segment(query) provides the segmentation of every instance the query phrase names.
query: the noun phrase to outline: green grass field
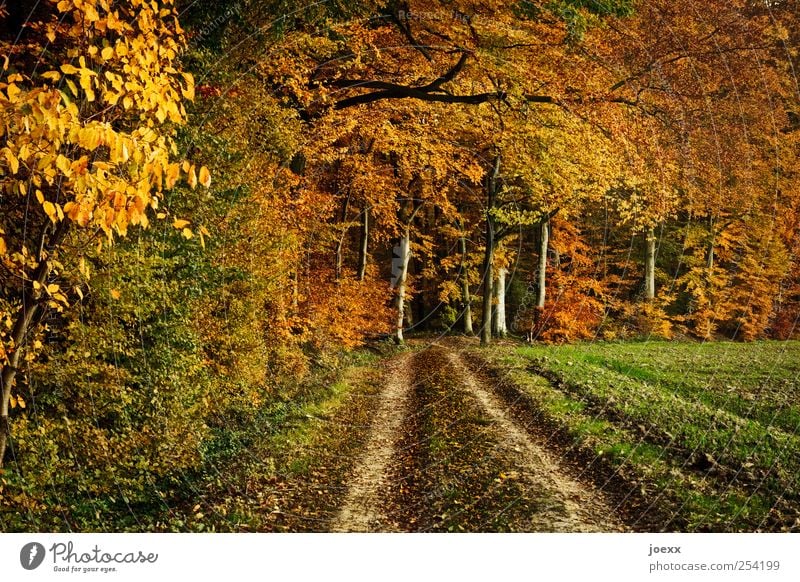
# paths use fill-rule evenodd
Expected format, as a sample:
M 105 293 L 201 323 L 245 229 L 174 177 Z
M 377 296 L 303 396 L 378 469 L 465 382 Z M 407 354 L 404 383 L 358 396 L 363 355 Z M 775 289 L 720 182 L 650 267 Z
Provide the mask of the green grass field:
M 575 439 L 576 444 L 602 458 L 630 482 L 639 484 L 643 495 L 668 515 L 668 528 L 712 531 L 796 530 L 800 523 L 800 342 L 714 343 L 639 342 L 577 344 L 566 346 L 499 347 L 487 355 L 491 363 L 537 404 L 548 417 Z

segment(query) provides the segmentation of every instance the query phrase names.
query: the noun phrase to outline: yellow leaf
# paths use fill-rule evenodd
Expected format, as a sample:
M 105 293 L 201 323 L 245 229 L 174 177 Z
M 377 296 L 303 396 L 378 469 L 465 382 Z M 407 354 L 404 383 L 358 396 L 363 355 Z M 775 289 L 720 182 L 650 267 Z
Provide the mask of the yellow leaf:
M 26 408 L 26 404 L 24 399 L 20 396 L 18 396 L 17 399 L 17 405 L 22 409 Z
M 69 303 L 67 297 L 61 293 L 54 293 L 52 296 L 54 300 L 55 300 L 61 303 L 66 306 L 69 306 Z
M 55 71 L 49 71 L 42 74 L 41 76 L 46 79 L 54 81 L 54 82 L 59 80 L 61 78 L 61 74 L 57 71 L 53 70 Z
M 69 64 L 64 64 L 60 66 L 62 73 L 69 74 L 75 74 L 79 72 L 79 69 Z
M 7 88 L 8 97 L 11 102 L 15 102 L 21 91 L 14 83 L 10 83 Z
M 52 222 L 55 223 L 57 219 L 57 214 L 54 204 L 49 201 L 45 201 L 42 206 L 45 212 Z
M 19 168 L 19 162 L 17 158 L 12 151 L 8 148 L 4 148 L 3 152 L 11 170 L 12 175 L 17 173 Z
M 71 220 L 75 220 L 80 209 L 79 205 L 69 200 L 64 206 L 63 211 Z
M 199 173 L 199 181 L 204 187 L 209 188 L 211 181 L 210 173 L 206 166 L 201 166 Z
M 193 76 L 189 73 L 183 73 L 183 77 L 186 82 L 186 88 L 181 87 L 181 91 L 184 98 L 190 101 L 194 100 L 195 93 Z
M 192 238 L 193 236 L 193 232 L 188 228 L 184 228 L 181 233 L 183 237 L 187 239 L 187 240 Z
M 103 95 L 104 100 L 110 105 L 112 106 L 116 105 L 122 93 L 114 93 L 109 91 L 105 91 Z
M 108 60 L 112 58 L 114 54 L 114 50 L 113 47 L 108 46 L 108 47 L 103 48 L 101 52 L 101 56 L 104 60 Z
M 73 96 L 78 97 L 79 93 L 77 87 L 74 82 L 70 79 L 66 79 L 66 82 Z
M 56 159 L 56 167 L 67 176 L 72 175 L 71 162 L 65 155 L 59 154 Z
M 197 176 L 196 174 L 194 165 L 192 165 L 188 173 L 187 180 L 188 183 L 193 190 L 196 187 L 197 183 Z
M 46 288 L 47 292 L 50 294 L 52 294 L 57 292 L 61 289 L 60 288 L 58 284 L 48 284 Z
M 9 401 L 11 408 L 16 408 L 17 402 L 17 400 L 15 396 L 13 395 L 11 395 Z
M 91 84 L 91 76 L 81 73 L 79 83 L 84 90 L 88 92 L 92 89 Z
M 7 247 L 4 238 L 0 237 L 0 256 L 5 255 L 7 252 Z
M 190 224 L 190 221 L 182 219 L 176 219 L 173 223 L 173 227 L 179 230 L 183 229 L 184 228 Z
M 116 289 L 111 289 L 110 292 L 111 297 L 115 300 L 119 300 L 121 296 L 121 293 Z
M 180 164 L 174 163 L 168 166 L 166 171 L 166 175 L 165 184 L 167 188 L 172 188 L 180 175 Z
M 89 270 L 86 264 L 84 257 L 81 257 L 79 261 L 79 265 L 78 267 L 81 274 L 88 279 L 89 275 Z

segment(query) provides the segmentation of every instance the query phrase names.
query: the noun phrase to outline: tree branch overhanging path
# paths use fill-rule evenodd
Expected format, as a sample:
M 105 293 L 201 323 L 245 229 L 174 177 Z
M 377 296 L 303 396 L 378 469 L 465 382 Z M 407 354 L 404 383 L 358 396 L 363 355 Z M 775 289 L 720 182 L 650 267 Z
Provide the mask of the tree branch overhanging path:
M 369 92 L 336 101 L 333 107 L 338 110 L 382 100 L 397 99 L 416 99 L 422 101 L 456 104 L 478 105 L 493 101 L 505 101 L 508 94 L 503 90 L 464 95 L 454 95 L 441 87 L 445 84 L 454 80 L 463 69 L 470 55 L 469 51 L 463 51 L 457 63 L 443 75 L 430 83 L 418 86 L 409 86 L 382 81 L 372 80 L 339 79 L 329 82 L 331 86 L 343 89 L 376 89 L 376 91 Z M 546 95 L 525 95 L 525 101 L 533 103 L 546 103 L 551 104 L 556 102 L 553 97 Z

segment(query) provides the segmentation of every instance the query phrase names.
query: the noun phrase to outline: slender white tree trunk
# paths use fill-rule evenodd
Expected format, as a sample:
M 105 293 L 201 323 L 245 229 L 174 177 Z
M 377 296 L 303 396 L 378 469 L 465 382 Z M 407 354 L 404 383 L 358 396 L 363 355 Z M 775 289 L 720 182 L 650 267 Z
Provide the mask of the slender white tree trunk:
M 395 339 L 398 344 L 402 344 L 404 341 L 403 333 L 405 317 L 405 309 L 406 283 L 408 267 L 411 255 L 409 233 L 408 229 L 400 239 L 398 255 L 399 259 L 398 263 L 393 263 L 393 267 L 399 267 L 399 272 L 397 272 L 397 315 L 396 322 Z
M 549 220 L 546 220 L 541 223 L 540 230 L 540 243 L 539 252 L 538 271 L 537 300 L 536 307 L 540 309 L 544 309 L 546 297 L 546 279 L 547 257 L 549 242 Z
M 652 227 L 647 230 L 646 237 L 645 270 L 645 299 L 648 301 L 653 301 L 655 297 L 655 247 L 656 239 L 654 230 Z
M 364 208 L 362 215 L 362 223 L 361 236 L 359 248 L 359 257 L 358 280 L 362 282 L 365 278 L 368 256 L 369 226 L 369 208 Z
M 468 277 L 468 272 L 466 266 L 462 266 L 462 273 L 461 280 L 462 290 L 463 318 L 463 332 L 469 335 L 474 335 L 471 308 L 472 299 L 471 298 Z M 466 258 L 466 238 L 462 236 L 460 239 L 460 243 L 462 258 Z
M 492 212 L 495 206 L 497 191 L 497 184 L 500 168 L 500 156 L 496 156 L 493 169 L 487 178 L 486 234 L 483 275 L 483 304 L 481 330 L 481 346 L 487 346 L 491 342 L 492 334 L 492 292 L 494 272 L 495 234 L 495 222 Z
M 709 276 L 710 277 L 713 272 L 715 256 L 715 234 L 713 216 L 709 219 L 710 237 L 707 253 L 707 259 L 706 264 Z
M 503 267 L 498 270 L 498 277 L 496 287 L 496 302 L 497 300 L 494 322 L 496 334 L 500 337 L 505 337 L 507 334 L 506 311 L 505 307 L 506 289 L 506 281 L 507 269 Z

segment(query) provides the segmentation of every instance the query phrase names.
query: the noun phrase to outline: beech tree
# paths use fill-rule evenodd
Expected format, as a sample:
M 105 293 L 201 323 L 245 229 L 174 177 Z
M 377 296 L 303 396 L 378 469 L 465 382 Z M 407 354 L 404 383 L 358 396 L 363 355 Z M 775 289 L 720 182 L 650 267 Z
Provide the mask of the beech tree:
M 80 250 L 86 243 L 111 244 L 116 237 L 124 237 L 132 226 L 147 226 L 162 200 L 162 192 L 184 176 L 191 185 L 211 183 L 208 169 L 171 160 L 175 150 L 169 125 L 186 121 L 182 100 L 194 98 L 193 76 L 173 68 L 182 46 L 182 32 L 170 0 L 159 5 L 140 2 L 111 7 L 108 2 L 63 0 L 45 5 L 40 20 L 27 26 L 25 44 L 4 39 L 0 47 L 4 60 L 0 99 L 3 112 L 0 182 L 3 193 L 0 226 L 0 260 L 3 266 L 0 352 L 2 395 L 0 414 L 0 463 L 5 453 L 9 428 L 9 407 L 25 407 L 25 400 L 13 390 L 21 364 L 36 357 L 42 320 L 52 311 L 60 312 L 82 298 L 89 272 Z M 175 219 L 175 227 L 192 237 L 188 221 Z

